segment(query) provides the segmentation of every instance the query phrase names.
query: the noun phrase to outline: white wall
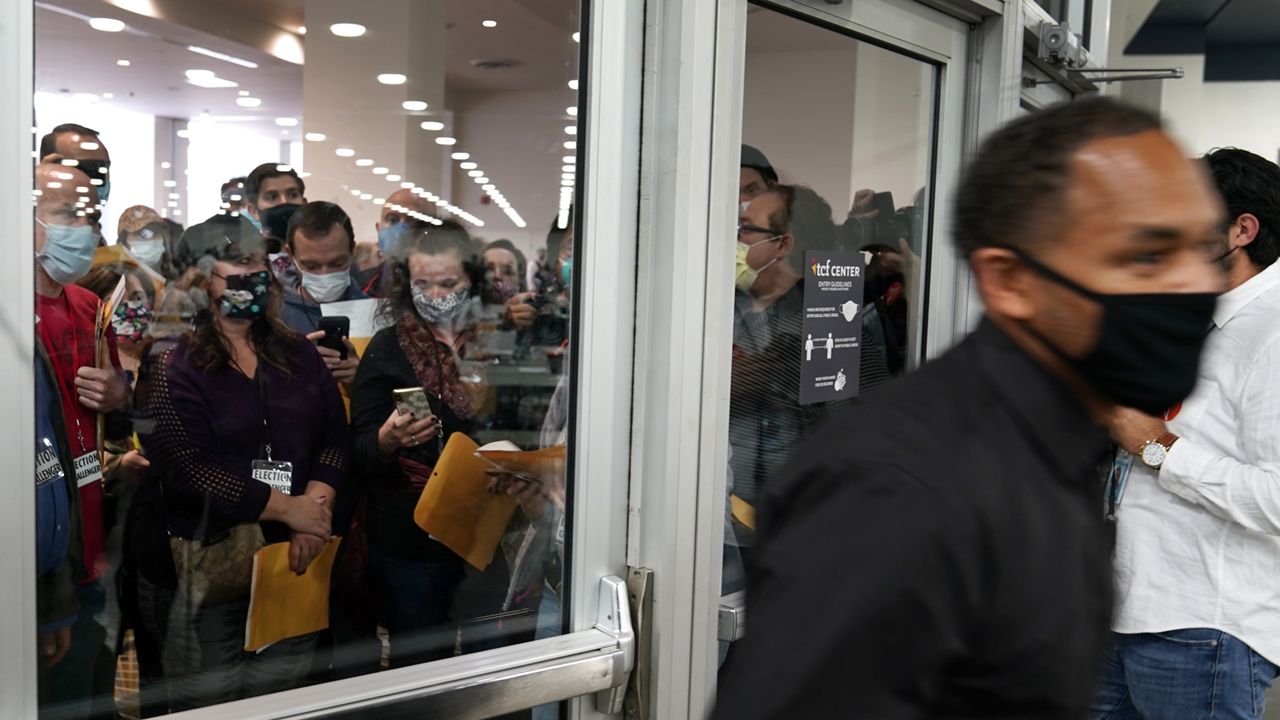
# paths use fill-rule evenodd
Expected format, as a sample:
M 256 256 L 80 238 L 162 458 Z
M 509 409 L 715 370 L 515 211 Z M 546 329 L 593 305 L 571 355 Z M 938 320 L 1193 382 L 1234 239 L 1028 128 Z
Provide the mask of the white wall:
M 1149 15 L 1156 0 L 1128 0 L 1113 5 L 1110 57 L 1121 67 L 1183 67 L 1187 77 L 1177 80 L 1141 81 L 1113 84 L 1107 92 L 1161 113 L 1173 135 L 1189 154 L 1202 154 L 1216 147 L 1233 146 L 1248 150 L 1273 161 L 1280 159 L 1280 127 L 1275 120 L 1280 114 L 1280 82 L 1224 82 L 1207 83 L 1203 81 L 1204 60 L 1202 55 L 1166 56 L 1124 56 L 1123 49 Z
M 923 63 L 867 44 L 849 40 L 847 50 L 787 51 L 754 52 L 747 47 L 744 96 L 743 141 L 763 151 L 784 182 L 809 185 L 832 206 L 834 220 L 843 221 L 858 190 L 891 191 L 898 207 L 912 204 L 916 191 L 926 183 L 932 127 L 932 68 Z

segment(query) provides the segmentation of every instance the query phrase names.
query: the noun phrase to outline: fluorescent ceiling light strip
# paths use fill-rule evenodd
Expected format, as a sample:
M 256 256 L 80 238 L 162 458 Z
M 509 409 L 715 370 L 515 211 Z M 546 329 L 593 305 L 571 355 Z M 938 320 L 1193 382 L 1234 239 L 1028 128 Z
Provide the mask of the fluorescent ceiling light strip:
M 239 58 L 234 56 L 197 46 L 188 45 L 187 49 L 192 52 L 233 64 L 252 69 L 256 69 L 260 66 L 257 63 Z

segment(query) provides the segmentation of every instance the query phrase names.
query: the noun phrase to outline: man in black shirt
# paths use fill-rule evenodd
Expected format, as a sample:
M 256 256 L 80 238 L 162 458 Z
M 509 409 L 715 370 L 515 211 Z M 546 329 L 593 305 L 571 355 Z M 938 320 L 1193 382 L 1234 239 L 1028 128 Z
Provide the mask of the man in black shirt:
M 1110 449 L 1105 422 L 1116 405 L 1170 406 L 1190 392 L 1201 346 L 1223 278 L 1212 259 L 1223 211 L 1202 168 L 1185 158 L 1152 115 L 1105 99 L 1090 99 L 1031 114 L 992 134 L 967 170 L 955 203 L 957 245 L 970 262 L 987 314 L 979 329 L 942 359 L 835 415 L 798 445 L 788 472 L 767 484 L 760 505 L 760 540 L 749 577 L 750 630 L 731 655 L 722 678 L 715 718 L 1084 718 L 1096 681 L 1111 605 L 1109 554 L 1097 468 Z

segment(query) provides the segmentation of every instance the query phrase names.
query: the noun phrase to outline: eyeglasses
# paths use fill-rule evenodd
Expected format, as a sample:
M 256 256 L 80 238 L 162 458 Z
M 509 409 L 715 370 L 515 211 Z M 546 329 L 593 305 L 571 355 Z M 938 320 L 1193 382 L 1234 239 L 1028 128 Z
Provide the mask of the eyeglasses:
M 770 236 L 758 242 L 766 242 L 780 237 L 786 233 L 779 233 L 772 229 L 746 224 L 739 224 L 737 227 L 737 238 L 741 240 L 745 234 L 756 234 Z M 753 245 L 758 243 L 751 243 Z

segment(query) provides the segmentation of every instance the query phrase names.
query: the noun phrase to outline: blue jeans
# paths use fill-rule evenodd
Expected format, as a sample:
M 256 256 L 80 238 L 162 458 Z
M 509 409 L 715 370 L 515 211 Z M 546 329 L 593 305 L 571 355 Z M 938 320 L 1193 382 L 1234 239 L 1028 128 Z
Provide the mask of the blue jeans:
M 1263 716 L 1265 693 L 1277 676 L 1278 668 L 1231 635 L 1217 630 L 1196 628 L 1148 634 L 1114 634 L 1104 656 L 1101 683 L 1091 709 L 1094 720 L 1260 720 Z
M 457 642 L 457 626 L 451 619 L 451 609 L 455 594 L 464 577 L 463 561 L 459 558 L 438 561 L 400 558 L 389 554 L 371 543 L 369 550 L 369 562 L 373 572 L 381 619 L 388 632 L 391 668 L 401 667 L 453 657 Z

